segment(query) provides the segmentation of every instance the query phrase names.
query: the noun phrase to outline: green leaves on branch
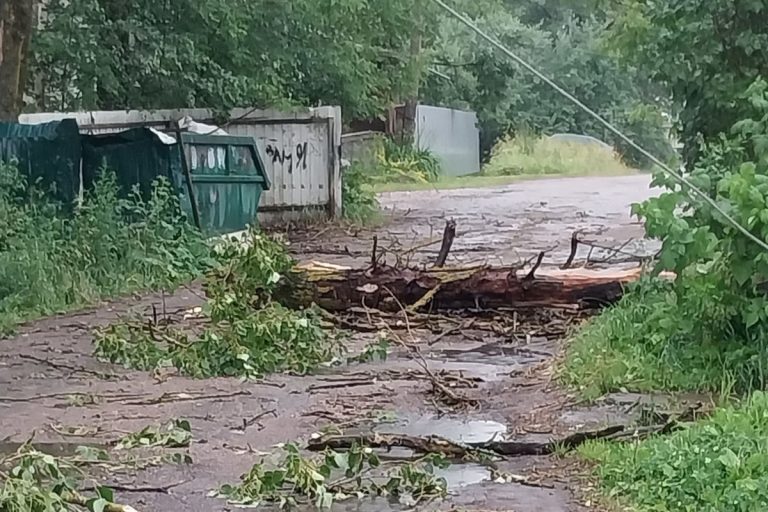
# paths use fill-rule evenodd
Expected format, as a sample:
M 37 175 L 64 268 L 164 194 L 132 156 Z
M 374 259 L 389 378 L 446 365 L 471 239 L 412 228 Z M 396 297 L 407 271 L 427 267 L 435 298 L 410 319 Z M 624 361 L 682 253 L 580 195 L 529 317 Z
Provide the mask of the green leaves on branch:
M 322 329 L 318 316 L 311 310 L 299 311 L 288 308 L 275 301 L 273 294 L 281 287 L 291 287 L 293 262 L 282 245 L 254 229 L 245 240 L 231 240 L 216 250 L 222 265 L 208 274 L 204 285 L 208 299 L 204 309 L 204 317 L 187 325 L 152 324 L 136 320 L 122 320 L 98 331 L 95 338 L 95 352 L 100 358 L 135 369 L 149 371 L 166 367 L 176 368 L 182 374 L 197 378 L 224 376 L 254 378 L 280 371 L 306 373 L 323 363 L 329 363 L 340 356 L 344 350 L 336 336 Z
M 313 503 L 317 508 L 330 509 L 335 502 L 356 498 L 391 496 L 411 506 L 427 499 L 444 496 L 446 492 L 446 480 L 435 475 L 435 469 L 448 465 L 442 457 L 434 455 L 428 456 L 418 461 L 402 465 L 386 470 L 372 448 L 356 445 L 346 452 L 326 451 L 322 456 L 310 458 L 303 456 L 295 445 L 289 444 L 282 448 L 284 458 L 272 468 L 262 463 L 255 464 L 248 473 L 242 476 L 240 484 L 223 486 L 212 495 L 227 499 L 232 504 L 246 506 L 277 505 L 281 508 L 288 508 L 301 503 Z
M 56 457 L 39 451 L 29 442 L 22 445 L 16 453 L 0 459 L 0 510 L 10 512 L 73 512 L 84 509 L 94 512 L 136 512 L 131 506 L 116 504 L 113 490 L 104 486 L 95 486 L 87 494 L 84 489 L 88 467 L 98 467 L 114 473 L 123 470 L 135 471 L 149 466 L 167 463 L 180 464 L 192 462 L 188 454 L 180 452 L 153 454 L 147 458 L 124 452 L 133 448 L 175 448 L 188 446 L 191 435 L 189 423 L 182 420 L 175 420 L 162 428 L 148 427 L 140 432 L 127 436 L 117 444 L 116 449 L 122 450 L 119 457 L 101 449 L 79 446 L 72 457 Z
M 192 437 L 191 428 L 190 423 L 186 420 L 172 420 L 166 424 L 159 426 L 148 426 L 138 432 L 132 433 L 119 440 L 115 447 L 117 449 L 122 450 L 140 447 L 156 447 L 179 448 L 189 447 Z
M 697 324 L 690 327 L 696 332 L 703 328 L 716 338 L 727 339 L 734 336 L 747 340 L 765 339 L 768 334 L 768 300 L 766 296 L 768 281 L 768 254 L 741 234 L 713 208 L 694 197 L 681 185 L 662 175 L 655 177 L 655 184 L 666 187 L 668 191 L 634 208 L 635 213 L 644 217 L 648 234 L 663 241 L 659 267 L 677 272 L 679 292 L 689 297 L 700 296 L 699 313 L 695 317 Z M 759 79 L 735 100 L 735 108 L 754 111 L 752 115 L 735 124 L 730 132 L 701 145 L 698 159 L 688 177 L 694 184 L 712 197 L 723 210 L 761 239 L 768 240 L 768 134 L 768 83 Z M 685 288 L 698 289 L 696 294 Z

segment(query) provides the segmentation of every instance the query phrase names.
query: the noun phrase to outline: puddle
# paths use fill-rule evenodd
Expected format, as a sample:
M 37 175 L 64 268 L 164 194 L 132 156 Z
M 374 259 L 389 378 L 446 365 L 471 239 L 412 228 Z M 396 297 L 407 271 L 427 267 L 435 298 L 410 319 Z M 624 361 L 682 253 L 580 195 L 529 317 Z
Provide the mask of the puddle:
M 430 353 L 426 357 L 431 363 L 431 367 L 435 370 L 444 369 L 464 372 L 466 376 L 479 377 L 487 381 L 497 381 L 502 379 L 511 372 L 521 370 L 527 366 L 541 362 L 546 357 L 529 351 L 523 351 L 511 346 L 505 346 L 499 343 L 494 343 L 467 347 L 444 349 Z
M 398 422 L 376 426 L 373 431 L 380 433 L 401 434 L 422 437 L 433 435 L 439 436 L 458 443 L 482 442 L 502 437 L 506 434 L 508 429 L 505 425 L 494 421 L 466 420 L 446 418 L 440 418 L 424 415 L 398 415 Z M 490 480 L 490 473 L 488 468 L 479 464 L 469 463 L 453 463 L 448 468 L 436 470 L 435 474 L 446 480 L 449 491 L 455 491 L 461 488 L 479 484 Z M 411 450 L 404 448 L 392 448 L 386 451 L 388 456 L 395 457 L 409 458 L 415 455 Z
M 455 491 L 461 488 L 486 482 L 491 480 L 490 472 L 488 468 L 478 464 L 456 464 L 444 469 L 439 469 L 435 471 L 435 476 L 445 478 L 449 492 Z
M 436 435 L 458 443 L 482 442 L 503 437 L 507 432 L 507 426 L 493 421 L 463 420 L 446 418 L 438 418 L 431 416 L 398 416 L 401 420 L 393 424 L 377 426 L 374 430 L 375 432 L 401 434 L 424 437 L 425 436 Z

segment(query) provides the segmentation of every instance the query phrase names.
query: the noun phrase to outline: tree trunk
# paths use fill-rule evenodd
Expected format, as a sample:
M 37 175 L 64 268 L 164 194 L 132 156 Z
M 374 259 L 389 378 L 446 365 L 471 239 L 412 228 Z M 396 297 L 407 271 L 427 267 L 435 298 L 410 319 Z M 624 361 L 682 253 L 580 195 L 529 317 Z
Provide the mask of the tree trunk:
M 23 97 L 27 72 L 27 56 L 31 37 L 34 26 L 35 14 L 34 0 L 0 0 L 0 121 L 16 122 L 23 106 Z
M 287 294 L 292 296 L 289 300 L 301 305 L 313 303 L 329 311 L 336 311 L 362 306 L 388 311 L 429 309 L 433 310 L 537 306 L 550 306 L 576 304 L 587 307 L 602 306 L 616 302 L 622 295 L 625 285 L 637 280 L 642 273 L 641 269 L 627 270 L 542 270 L 534 275 L 511 267 L 439 268 L 423 270 L 382 267 L 366 270 L 352 269 L 314 262 L 296 267 L 298 278 L 306 284 L 280 295 L 282 300 Z
M 422 76 L 422 68 L 421 55 L 422 47 L 421 20 L 423 20 L 422 9 L 422 0 L 415 0 L 413 10 L 413 15 L 417 21 L 414 26 L 410 41 L 408 68 L 408 75 L 407 79 L 409 87 L 405 101 L 402 132 L 402 142 L 409 145 L 415 141 L 416 131 L 416 119 L 420 88 Z

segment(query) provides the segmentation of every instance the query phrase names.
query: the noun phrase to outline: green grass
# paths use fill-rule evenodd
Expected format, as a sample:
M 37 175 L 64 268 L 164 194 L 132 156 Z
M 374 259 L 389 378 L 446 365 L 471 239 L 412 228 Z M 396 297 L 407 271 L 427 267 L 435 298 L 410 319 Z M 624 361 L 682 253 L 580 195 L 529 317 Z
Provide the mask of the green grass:
M 140 290 L 169 289 L 197 275 L 210 263 L 210 249 L 201 236 L 184 221 L 177 199 L 168 182 L 159 182 L 154 185 L 151 197 L 145 200 L 135 194 L 129 199 L 120 199 L 114 175 L 107 173 L 86 196 L 83 204 L 73 212 L 65 206 L 50 202 L 42 192 L 27 184 L 14 168 L 0 165 L 0 334 L 8 333 L 20 322 L 88 305 L 105 298 Z
M 543 137 L 535 137 L 519 134 L 517 137 L 508 137 L 498 142 L 494 148 L 490 160 L 483 170 L 484 174 L 491 176 L 604 176 L 629 174 L 634 171 L 621 161 L 620 157 L 613 151 L 593 144 L 582 144 Z
M 560 379 L 587 399 L 594 399 L 606 393 L 625 389 L 638 392 L 676 391 L 719 392 L 727 388 L 740 393 L 765 388 L 768 363 L 768 346 L 761 340 L 742 340 L 728 332 L 726 318 L 729 311 L 718 308 L 718 297 L 712 293 L 703 296 L 695 289 L 687 296 L 678 297 L 673 291 L 671 284 L 646 279 L 633 287 L 617 305 L 605 311 L 580 330 L 569 343 L 564 360 L 559 369 Z
M 578 451 L 582 457 L 598 463 L 595 470 L 604 494 L 637 512 L 687 511 L 694 512 L 747 512 L 768 510 L 768 394 L 757 392 L 740 405 L 725 407 L 716 411 L 713 416 L 684 430 L 638 443 L 616 444 L 593 442 L 583 445 Z

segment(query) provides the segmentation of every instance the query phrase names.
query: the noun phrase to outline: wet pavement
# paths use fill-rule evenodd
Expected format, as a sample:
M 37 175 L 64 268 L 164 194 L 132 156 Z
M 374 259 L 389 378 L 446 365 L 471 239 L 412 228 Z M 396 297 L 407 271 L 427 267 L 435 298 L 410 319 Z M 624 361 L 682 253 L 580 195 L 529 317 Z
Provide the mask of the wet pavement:
M 415 263 L 433 260 L 439 251 L 439 243 L 426 247 L 419 247 L 430 241 L 439 242 L 447 219 L 456 220 L 457 234 L 448 264 L 470 264 L 474 263 L 509 264 L 527 260 L 542 251 L 546 251 L 544 265 L 562 265 L 570 255 L 572 234 L 577 231 L 581 239 L 602 247 L 621 249 L 619 254 L 596 247 L 583 244 L 578 251 L 575 263 L 598 262 L 608 259 L 611 264 L 654 254 L 658 249 L 658 244 L 644 239 L 644 231 L 641 223 L 630 215 L 631 206 L 660 192 L 649 188 L 651 177 L 645 174 L 617 177 L 591 177 L 525 181 L 495 188 L 384 193 L 380 199 L 383 209 L 382 226 L 372 229 L 350 229 L 345 232 L 313 227 L 303 237 L 289 233 L 294 240 L 296 251 L 304 257 L 350 266 L 370 258 L 373 234 L 378 236 L 380 250 L 390 251 L 389 261 L 394 263 L 396 254 Z M 419 249 L 405 253 L 415 247 Z
M 480 327 L 446 335 L 422 327 L 408 332 L 432 372 L 456 379 L 461 395 L 476 406 L 456 409 L 437 403 L 428 378 L 409 350 L 394 346 L 386 361 L 334 367 L 312 376 L 273 375 L 263 382 L 243 382 L 237 379 L 199 380 L 129 371 L 93 359 L 91 330 L 129 312 L 150 316 L 162 298 L 152 295 L 137 299 L 117 301 L 78 314 L 49 318 L 23 327 L 18 334 L 0 345 L 0 452 L 12 451 L 35 430 L 35 442 L 57 454 L 83 444 L 105 446 L 126 433 L 178 417 L 191 421 L 194 441 L 189 450 L 193 464 L 114 472 L 107 477 L 106 485 L 173 487 L 157 492 L 118 492 L 119 501 L 133 505 L 139 512 L 161 510 L 193 512 L 232 510 L 223 500 L 208 497 L 209 491 L 236 480 L 279 443 L 304 443 L 323 428 L 340 424 L 353 431 L 443 437 L 461 443 L 490 440 L 550 440 L 578 431 L 634 420 L 636 411 L 626 403 L 638 397 L 620 397 L 591 406 L 577 406 L 554 380 L 553 363 L 561 348 L 559 336 L 540 336 L 520 318 L 520 330 L 504 337 Z M 332 228 L 298 237 L 291 246 L 299 258 L 351 264 L 366 260 L 372 234 L 377 233 L 384 247 L 408 247 L 440 235 L 445 218 L 457 219 L 460 234 L 451 255 L 453 263 L 479 260 L 513 262 L 546 249 L 549 264 L 561 263 L 568 256 L 571 233 L 577 229 L 609 246 L 643 238 L 641 228 L 628 217 L 629 204 L 647 197 L 647 175 L 619 178 L 589 178 L 518 183 L 496 190 L 469 190 L 388 194 L 381 200 L 387 211 L 384 226 L 376 231 L 341 232 Z M 535 512 L 596 510 L 584 504 L 579 476 L 556 457 L 515 457 L 499 462 L 499 469 L 548 484 L 540 487 L 494 481 L 488 467 L 475 463 L 456 463 L 440 474 L 450 483 L 448 499 L 421 505 L 417 509 Z M 408 508 L 385 500 L 354 500 L 334 505 L 334 510 L 375 512 Z M 170 312 L 200 306 L 199 291 L 184 288 L 163 303 Z M 348 341 L 351 352 L 360 351 L 373 335 L 360 333 Z M 434 257 L 430 249 L 413 252 L 417 261 Z M 640 241 L 627 250 L 649 251 L 647 243 Z M 349 380 L 348 387 L 327 386 Z

